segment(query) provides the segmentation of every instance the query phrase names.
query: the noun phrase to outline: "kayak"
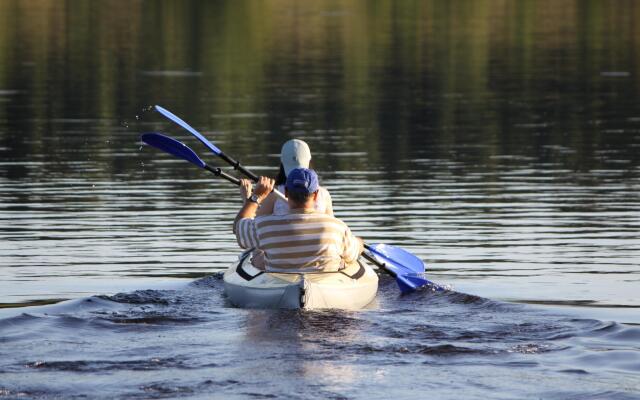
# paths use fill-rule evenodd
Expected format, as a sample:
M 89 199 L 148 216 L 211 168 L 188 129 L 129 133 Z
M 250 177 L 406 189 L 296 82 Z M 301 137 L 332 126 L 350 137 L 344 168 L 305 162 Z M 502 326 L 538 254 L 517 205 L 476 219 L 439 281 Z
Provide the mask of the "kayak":
M 378 285 L 378 277 L 375 271 L 368 265 L 359 262 L 338 272 L 322 273 L 270 273 L 257 269 L 250 263 L 250 251 L 241 254 L 239 261 L 230 266 L 224 274 L 223 279 L 226 296 L 234 306 L 245 308 L 324 309 L 332 308 L 353 310 L 362 308 L 369 304 L 376 296 Z

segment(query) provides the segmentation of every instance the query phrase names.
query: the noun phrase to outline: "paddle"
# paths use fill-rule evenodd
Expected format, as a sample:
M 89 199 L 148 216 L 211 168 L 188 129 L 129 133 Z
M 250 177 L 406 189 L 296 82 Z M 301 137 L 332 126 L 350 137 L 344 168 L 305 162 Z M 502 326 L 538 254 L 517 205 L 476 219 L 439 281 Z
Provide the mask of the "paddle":
M 385 244 L 371 244 L 364 247 L 372 253 L 376 253 L 381 258 L 398 260 L 397 261 L 407 268 L 417 273 L 425 273 L 425 266 L 422 260 L 416 256 L 401 248 Z
M 411 292 L 423 286 L 430 286 L 437 290 L 444 290 L 444 287 L 430 281 L 424 277 L 425 271 L 424 263 L 419 258 L 403 249 L 397 247 L 384 244 L 379 244 L 369 245 L 365 243 L 364 246 L 371 254 L 362 253 L 362 256 L 366 259 L 394 276 L 401 292 L 406 293 Z
M 184 144 L 168 136 L 157 133 L 145 133 L 141 135 L 141 140 L 145 143 L 189 162 L 199 167 L 207 170 L 218 176 L 219 176 L 237 185 L 240 185 L 240 180 L 224 172 L 219 168 L 213 168 L 207 165 L 194 151 Z
M 183 120 L 168 110 L 158 105 L 154 105 L 156 111 L 183 128 L 189 132 L 207 147 L 213 153 L 218 156 L 231 165 L 234 169 L 238 170 L 253 181 L 258 182 L 258 177 L 243 166 L 239 162 L 228 156 L 196 130 Z M 287 200 L 286 196 L 277 190 L 273 190 L 277 196 L 286 201 Z

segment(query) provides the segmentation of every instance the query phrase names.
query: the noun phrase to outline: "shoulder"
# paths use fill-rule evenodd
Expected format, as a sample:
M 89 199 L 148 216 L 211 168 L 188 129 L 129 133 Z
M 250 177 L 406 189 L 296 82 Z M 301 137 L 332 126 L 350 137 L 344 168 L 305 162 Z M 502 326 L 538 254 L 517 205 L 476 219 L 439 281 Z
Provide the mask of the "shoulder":
M 331 195 L 327 189 L 323 187 L 320 187 L 318 193 L 316 201 L 316 209 L 329 215 L 333 216 L 333 207 Z
M 318 196 L 316 200 L 316 209 L 325 212 L 332 208 L 332 201 L 331 196 L 328 190 L 324 187 L 320 187 L 318 191 Z
M 331 196 L 329 192 L 325 187 L 321 186 L 319 189 L 319 194 L 325 197 L 326 197 L 330 198 Z
M 319 190 L 318 195 L 317 202 L 324 205 L 326 209 L 332 209 L 332 200 L 331 196 L 329 192 L 326 188 L 322 187 Z

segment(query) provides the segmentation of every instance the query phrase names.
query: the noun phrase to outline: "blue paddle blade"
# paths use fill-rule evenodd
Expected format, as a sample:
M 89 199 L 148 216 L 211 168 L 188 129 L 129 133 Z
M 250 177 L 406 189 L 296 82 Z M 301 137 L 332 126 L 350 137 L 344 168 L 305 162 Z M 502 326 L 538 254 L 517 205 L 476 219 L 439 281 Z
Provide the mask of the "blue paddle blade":
M 399 274 L 396 277 L 396 281 L 402 293 L 409 293 L 414 291 L 421 287 L 429 285 L 435 285 L 429 281 L 418 276 L 403 275 Z M 436 285 L 437 289 L 439 287 Z
M 366 248 L 372 256 L 396 277 L 396 281 L 402 293 L 407 293 L 428 285 L 438 290 L 445 290 L 443 287 L 428 280 L 424 277 L 425 269 L 424 263 L 416 256 L 400 248 L 383 244 L 367 245 Z
M 416 256 L 401 248 L 385 244 L 373 244 L 368 247 L 373 256 L 381 262 L 388 263 L 386 260 L 390 260 L 407 270 L 407 273 L 411 272 L 418 273 L 425 273 L 425 266 L 423 261 Z
M 203 160 L 198 157 L 196 153 L 183 143 L 165 135 L 157 133 L 145 133 L 141 135 L 141 139 L 144 143 L 157 148 L 175 156 L 190 162 L 202 168 L 205 168 L 206 164 Z
M 219 149 L 202 135 L 183 120 L 171 112 L 164 108 L 158 105 L 155 105 L 155 109 L 160 113 L 169 119 L 188 131 L 192 134 L 211 150 L 214 154 L 219 155 L 223 152 Z
M 384 265 L 386 269 L 393 273 L 397 279 L 401 289 L 403 289 L 403 285 L 401 283 L 414 288 L 432 283 L 423 278 L 416 272 L 406 267 L 397 260 L 385 256 L 372 249 L 369 249 L 372 256 L 379 262 Z M 416 286 L 416 283 L 420 283 L 424 283 Z M 422 274 L 424 274 L 423 270 Z
M 424 276 L 420 274 L 396 274 L 396 281 L 402 293 L 408 293 L 416 290 L 422 287 L 428 286 L 438 291 L 442 291 L 447 289 L 445 287 L 428 280 Z

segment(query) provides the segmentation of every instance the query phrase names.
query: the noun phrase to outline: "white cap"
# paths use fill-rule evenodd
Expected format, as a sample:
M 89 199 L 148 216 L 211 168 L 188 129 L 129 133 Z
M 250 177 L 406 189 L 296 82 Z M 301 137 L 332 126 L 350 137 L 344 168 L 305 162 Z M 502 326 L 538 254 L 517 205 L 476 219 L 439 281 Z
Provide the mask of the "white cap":
M 309 164 L 311 159 L 311 155 L 309 147 L 304 141 L 297 139 L 293 139 L 284 143 L 281 152 L 281 161 L 286 175 L 288 175 L 290 171 L 296 168 L 309 168 Z

